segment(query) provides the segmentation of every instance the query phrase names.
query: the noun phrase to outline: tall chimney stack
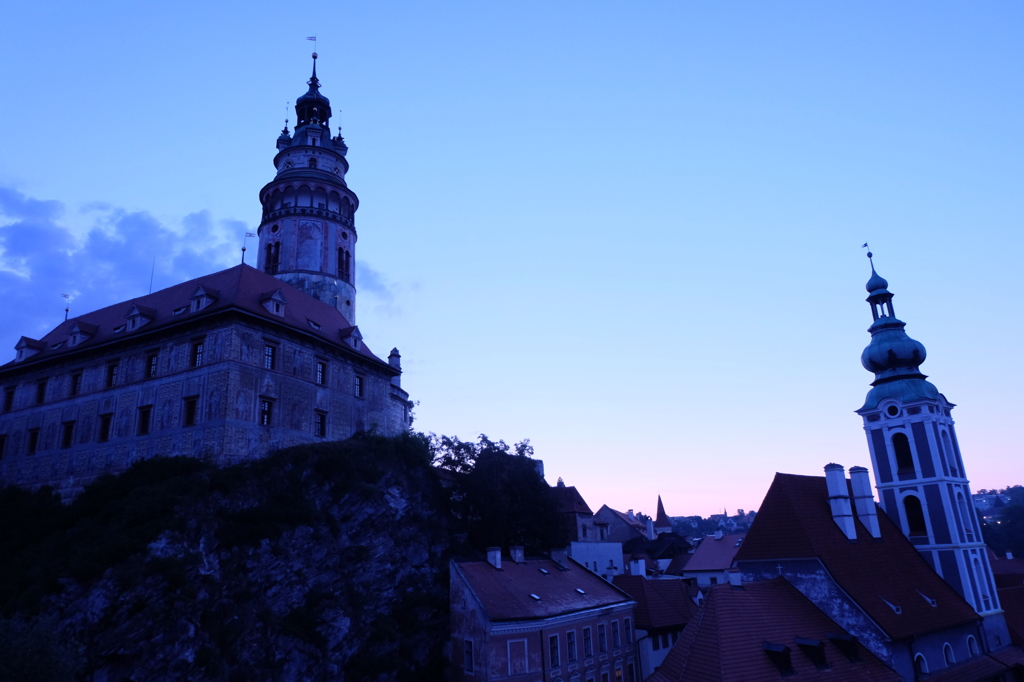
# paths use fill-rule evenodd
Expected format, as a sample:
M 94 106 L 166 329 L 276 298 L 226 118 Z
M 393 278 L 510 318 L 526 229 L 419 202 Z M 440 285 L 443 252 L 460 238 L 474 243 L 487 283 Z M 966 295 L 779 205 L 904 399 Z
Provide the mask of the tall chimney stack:
M 500 570 L 501 568 L 501 547 L 489 547 L 487 550 L 487 560 L 491 565 Z
M 849 540 L 856 540 L 856 532 L 848 486 L 846 481 L 844 467 L 838 464 L 830 463 L 824 467 L 831 510 L 833 519 Z
M 853 493 L 854 506 L 856 511 L 857 517 L 865 527 L 873 538 L 880 538 L 880 529 L 877 514 L 877 508 L 872 494 L 868 470 L 861 466 L 854 466 L 849 470 Z
M 512 561 L 518 564 L 522 564 L 525 563 L 525 552 L 523 546 L 510 546 L 510 557 Z

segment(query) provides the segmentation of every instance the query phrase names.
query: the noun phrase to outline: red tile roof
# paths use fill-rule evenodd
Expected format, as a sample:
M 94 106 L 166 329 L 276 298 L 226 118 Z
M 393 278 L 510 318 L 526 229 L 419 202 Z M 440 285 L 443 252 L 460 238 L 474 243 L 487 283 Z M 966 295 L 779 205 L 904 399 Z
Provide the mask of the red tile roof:
M 699 544 L 686 565 L 686 571 L 703 571 L 724 570 L 732 566 L 732 562 L 744 540 L 744 535 L 724 535 L 718 540 L 715 536 L 707 536 Z
M 979 620 L 979 616 L 967 602 L 926 563 L 924 559 L 883 511 L 877 509 L 882 538 L 874 539 L 860 522 L 856 521 L 857 541 L 849 541 L 831 517 L 825 478 L 777 473 L 757 516 L 735 558 L 735 562 L 809 558 L 818 558 L 838 585 L 894 640 Z M 936 601 L 934 607 L 925 597 Z M 899 614 L 889 603 L 899 607 Z
M 232 268 L 198 278 L 69 319 L 60 324 L 41 339 L 43 350 L 24 361 L 7 363 L 3 368 L 26 366 L 54 357 L 63 356 L 130 338 L 145 335 L 152 331 L 211 316 L 233 309 L 251 314 L 270 322 L 281 324 L 336 345 L 343 345 L 354 353 L 388 366 L 361 343 L 358 350 L 341 342 L 353 333 L 354 328 L 336 308 L 321 302 L 284 282 L 247 265 L 240 265 Z M 126 316 L 134 305 L 145 312 L 151 321 L 135 330 L 113 331 L 126 324 Z M 280 288 L 287 303 L 283 307 L 283 317 L 271 313 L 260 303 Z M 190 312 L 191 297 L 199 287 L 217 298 L 201 311 Z M 73 347 L 67 344 L 69 333 L 76 324 L 84 330 L 89 328 L 93 336 Z M 184 311 L 175 316 L 174 311 L 185 307 Z M 58 349 L 52 346 L 64 342 Z
M 559 483 L 560 484 L 550 487 L 559 505 L 559 511 L 564 513 L 593 514 L 593 513 L 581 495 L 574 486 L 569 486 Z
M 649 579 L 640 576 L 616 575 L 613 579 L 613 584 L 630 595 L 637 603 L 634 609 L 636 627 L 645 630 L 672 629 L 682 629 L 697 613 L 698 608 L 693 600 L 695 588 L 682 579 Z
M 788 647 L 795 680 L 839 682 L 896 682 L 903 679 L 861 645 L 857 645 L 857 660 L 853 661 L 846 657 L 828 637 L 833 633 L 843 633 L 842 629 L 802 595 L 782 577 L 768 581 L 746 584 L 741 589 L 723 584 L 712 587 L 696 619 L 688 626 L 661 666 L 648 678 L 646 682 L 680 682 L 684 681 L 721 682 L 741 680 L 745 682 L 776 681 L 784 678 L 764 650 L 765 642 Z M 828 670 L 819 670 L 797 642 L 798 637 L 823 642 Z
M 587 609 L 632 603 L 630 596 L 571 559 L 567 560 L 565 569 L 552 559 L 528 559 L 522 564 L 503 559 L 500 571 L 486 561 L 466 561 L 456 562 L 457 567 L 480 602 L 492 622 L 540 619 L 572 613 Z
M 654 522 L 655 528 L 672 528 L 672 523 L 671 519 L 667 514 L 664 507 L 661 496 L 658 496 L 657 513 Z
M 1000 604 L 1004 612 L 1004 618 L 1009 629 L 1012 641 L 1018 645 L 1024 645 L 1024 585 L 1015 587 L 998 588 L 997 592 Z
M 1002 675 L 1013 669 L 1020 670 L 1024 667 L 1024 652 L 1016 646 L 1012 646 L 990 655 L 984 655 L 950 667 L 934 672 L 922 677 L 930 682 L 957 682 L 1010 679 L 1021 679 L 1016 677 L 1005 678 Z

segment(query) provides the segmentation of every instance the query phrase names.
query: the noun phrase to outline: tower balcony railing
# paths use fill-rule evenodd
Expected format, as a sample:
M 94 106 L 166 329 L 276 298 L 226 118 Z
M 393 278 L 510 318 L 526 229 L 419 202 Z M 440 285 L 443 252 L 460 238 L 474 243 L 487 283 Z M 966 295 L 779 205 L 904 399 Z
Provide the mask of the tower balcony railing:
M 270 211 L 264 211 L 263 216 L 263 221 L 273 220 L 286 215 L 306 215 L 327 218 L 338 222 L 354 230 L 353 219 L 339 212 L 323 208 L 303 207 L 283 207 L 279 209 Z

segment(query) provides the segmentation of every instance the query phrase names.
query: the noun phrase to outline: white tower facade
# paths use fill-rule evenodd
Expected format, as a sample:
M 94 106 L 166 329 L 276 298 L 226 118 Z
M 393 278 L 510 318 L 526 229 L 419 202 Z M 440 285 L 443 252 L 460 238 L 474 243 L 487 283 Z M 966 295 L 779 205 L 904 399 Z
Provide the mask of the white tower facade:
M 887 281 L 876 273 L 872 264 L 872 275 L 866 286 L 874 320 L 869 329 L 872 339 L 860 358 L 864 367 L 876 375 L 863 406 L 857 411 L 863 418 L 880 504 L 888 516 L 898 524 L 928 563 L 982 615 L 989 651 L 1009 645 L 1009 638 L 973 502 L 951 414 L 953 406 L 919 370 L 927 355 L 923 345 L 905 334 L 905 323 L 895 317 Z

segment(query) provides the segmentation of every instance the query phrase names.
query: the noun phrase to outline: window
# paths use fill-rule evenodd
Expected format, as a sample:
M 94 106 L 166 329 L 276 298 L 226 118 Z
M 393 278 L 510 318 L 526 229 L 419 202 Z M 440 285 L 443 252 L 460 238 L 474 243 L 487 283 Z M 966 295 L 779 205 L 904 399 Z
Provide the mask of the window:
M 39 445 L 39 428 L 28 429 L 27 454 L 32 455 L 36 453 Z
M 277 347 L 273 345 L 265 345 L 264 358 L 264 365 L 265 369 L 271 370 L 275 369 L 276 361 Z
M 204 350 L 205 340 L 203 339 L 192 342 L 190 365 L 193 367 L 198 367 L 203 364 L 204 356 Z
M 629 662 L 627 665 L 627 682 L 636 682 L 635 668 L 633 663 Z
M 603 622 L 598 625 L 598 640 L 599 652 L 603 653 L 607 651 L 607 643 L 606 626 Z
M 317 159 L 311 157 L 308 161 L 308 167 L 312 169 L 317 169 Z M 316 141 L 314 138 L 311 142 L 313 146 L 316 146 Z
M 509 675 L 525 674 L 529 672 L 527 660 L 527 640 L 521 639 L 508 641 L 508 655 Z
M 355 376 L 355 396 L 361 398 L 365 398 L 365 378 L 361 376 Z
M 660 637 L 656 635 L 651 637 L 652 647 L 655 652 L 661 649 L 660 642 Z
M 268 398 L 260 398 L 259 407 L 259 424 L 265 426 L 270 426 L 272 423 L 274 401 Z
M 951 666 L 955 663 L 955 659 L 951 645 L 949 643 L 945 643 L 943 648 L 943 652 L 945 663 L 947 667 Z
M 265 247 L 264 269 L 266 273 L 272 275 L 277 274 L 280 262 L 280 242 L 269 244 Z
M 106 374 L 106 388 L 112 388 L 117 384 L 119 364 L 115 361 L 108 364 Z
M 609 674 L 606 670 L 601 673 L 601 682 L 610 682 L 610 679 Z
M 112 419 L 112 414 L 110 413 L 100 415 L 100 420 L 98 438 L 97 437 L 98 442 L 107 442 L 110 438 Z
M 13 408 L 13 404 L 15 395 L 15 391 L 14 387 L 4 388 L 3 411 L 5 413 L 11 411 Z
M 614 672 L 615 678 L 615 682 L 623 682 L 623 672 L 621 667 L 616 667 Z
M 68 421 L 62 423 L 61 448 L 66 450 L 72 446 L 74 433 L 75 421 Z
M 35 401 L 37 405 L 43 404 L 45 402 L 48 379 L 42 379 L 37 382 L 36 387 L 36 397 Z
M 154 378 L 157 376 L 158 360 L 158 355 L 154 353 L 147 356 L 146 365 L 146 378 Z
M 907 495 L 903 500 L 904 508 L 907 522 L 908 536 L 927 536 L 927 531 L 925 519 L 921 502 L 915 495 Z
M 318 411 L 314 413 L 314 434 L 318 437 L 325 437 L 326 435 L 327 414 L 323 412 Z
M 969 652 L 971 656 L 976 656 L 979 654 L 979 650 L 976 638 L 969 635 L 967 638 L 967 643 Z M 0 456 L 2 456 L 2 443 L 0 443 Z
M 152 405 L 138 407 L 137 435 L 141 436 L 148 435 L 150 432 L 152 408 Z
M 628 645 L 633 642 L 632 624 L 630 618 L 624 618 L 624 624 L 625 640 Z
M 566 633 L 567 651 L 567 660 L 574 663 L 577 659 L 576 631 L 571 630 Z
M 184 398 L 182 424 L 186 427 L 190 427 L 196 425 L 197 407 L 198 396 L 191 396 Z
M 914 474 L 914 464 L 908 437 L 906 434 L 897 432 L 892 438 L 892 443 L 896 459 L 897 469 L 897 473 L 905 476 Z
M 5 453 L 7 436 L 6 434 L 0 434 L 0 459 L 2 459 Z
M 337 270 L 339 278 L 346 282 L 351 282 L 351 252 L 342 247 L 339 247 L 337 257 Z
M 81 372 L 77 372 L 72 374 L 70 382 L 69 393 L 70 397 L 74 397 L 80 395 L 82 384 L 82 378 L 83 376 Z
M 928 666 L 925 657 L 919 653 L 914 656 L 914 666 L 915 676 L 923 675 L 928 673 Z
M 560 667 L 560 651 L 558 635 L 551 635 L 549 638 L 549 655 L 550 667 Z
M 593 647 L 591 631 L 591 627 L 585 627 L 583 630 L 584 656 L 589 657 L 593 656 Z
M 617 648 L 621 646 L 619 624 L 618 620 L 613 620 L 611 624 L 612 640 L 612 644 L 613 648 Z
M 473 649 L 473 644 L 472 640 L 464 640 L 463 662 L 464 672 L 471 674 L 474 672 Z
M 315 380 L 318 385 L 325 385 L 326 381 L 326 377 L 327 365 L 323 362 L 317 361 L 316 363 Z

